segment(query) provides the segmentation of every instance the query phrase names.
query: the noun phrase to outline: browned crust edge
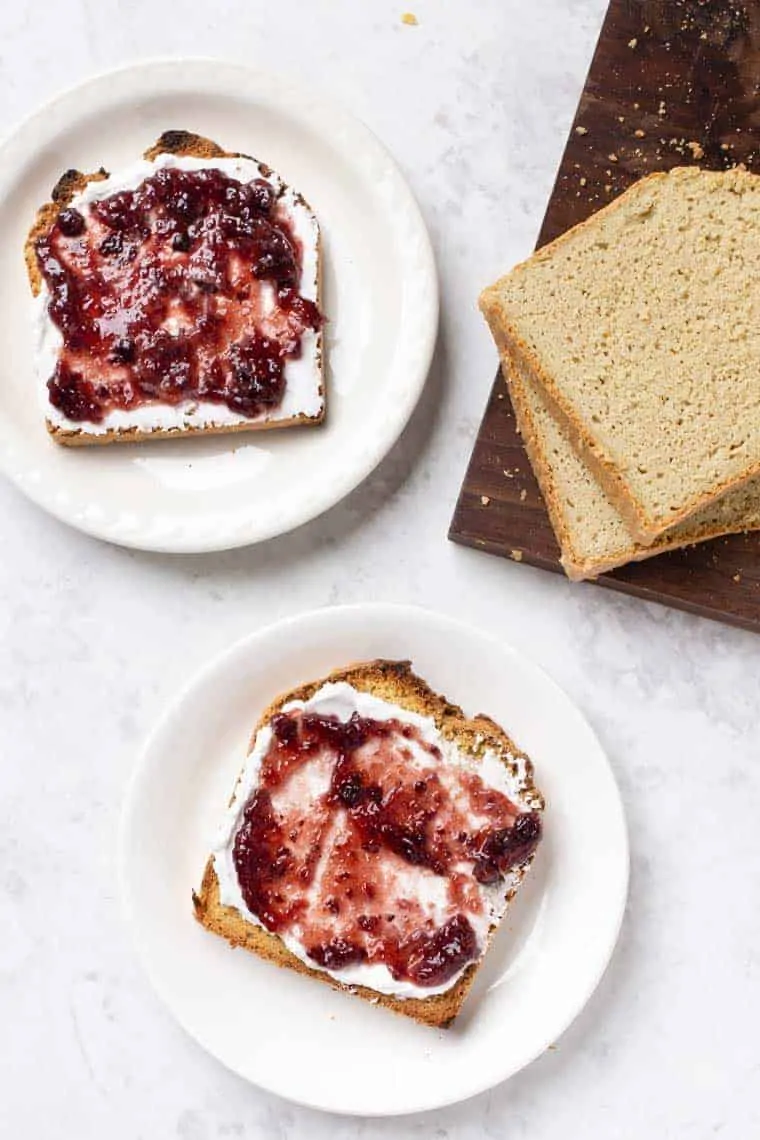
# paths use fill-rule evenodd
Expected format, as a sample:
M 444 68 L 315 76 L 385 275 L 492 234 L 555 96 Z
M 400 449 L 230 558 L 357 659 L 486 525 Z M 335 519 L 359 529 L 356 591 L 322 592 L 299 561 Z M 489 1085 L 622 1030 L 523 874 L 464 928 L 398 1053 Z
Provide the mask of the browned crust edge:
M 235 424 L 191 426 L 145 431 L 138 429 L 116 429 L 100 433 L 64 428 L 47 418 L 45 422 L 48 433 L 57 444 L 70 447 L 97 446 L 115 443 L 149 442 L 153 440 L 242 433 L 320 424 L 326 416 L 323 346 L 323 333 L 321 329 L 317 332 L 316 361 L 319 374 L 319 392 L 322 402 L 321 412 L 313 417 L 302 414 L 287 419 L 243 422 Z M 37 239 L 49 230 L 57 217 L 75 195 L 83 191 L 88 183 L 109 178 L 109 172 L 102 168 L 88 175 L 74 169 L 67 170 L 59 179 L 51 193 L 51 201 L 40 207 L 25 242 L 24 257 L 32 294 L 37 298 L 43 285 L 36 257 L 35 246 Z M 224 150 L 214 141 L 185 130 L 168 130 L 142 155 L 147 161 L 154 161 L 162 152 L 200 158 L 241 157 L 257 162 L 264 175 L 273 173 L 272 168 L 249 155 Z M 321 230 L 313 210 L 302 194 L 293 190 L 296 200 L 309 211 L 317 224 L 317 298 L 322 296 L 322 245 Z
M 524 341 L 500 300 L 498 281 L 481 292 L 479 306 L 495 338 L 497 326 L 511 343 L 511 351 L 525 369 L 532 382 L 543 390 L 547 404 L 579 453 L 602 486 L 628 526 L 635 540 L 645 546 L 651 545 L 662 534 L 734 489 L 738 489 L 760 473 L 760 461 L 734 479 L 724 481 L 712 490 L 689 500 L 680 510 L 671 514 L 665 522 L 650 515 L 631 489 L 612 456 L 590 433 L 534 349 Z M 681 178 L 686 170 L 693 177 L 694 167 L 676 167 L 669 171 L 653 173 L 639 180 L 613 201 L 539 250 L 513 269 L 512 273 L 550 257 L 555 251 L 581 231 L 593 225 L 601 216 L 618 210 L 628 198 L 638 195 L 644 187 L 652 185 L 656 181 L 672 177 Z M 748 179 L 759 178 L 741 168 L 729 172 Z
M 251 746 L 259 729 L 278 713 L 284 704 L 296 700 L 305 701 L 327 682 L 347 681 L 356 688 L 393 702 L 408 710 L 432 717 L 443 736 L 457 742 L 458 746 L 474 755 L 492 749 L 505 764 L 515 769 L 515 758 L 521 758 L 526 772 L 525 793 L 536 810 L 543 810 L 544 800 L 533 781 L 533 767 L 528 757 L 518 749 L 505 731 L 483 714 L 468 719 L 460 708 L 433 691 L 412 669 L 409 662 L 375 660 L 332 672 L 326 677 L 299 687 L 275 699 L 261 716 L 251 737 Z M 470 989 L 483 958 L 468 968 L 454 986 L 444 993 L 425 998 L 398 999 L 361 986 L 346 986 L 322 971 L 309 968 L 287 949 L 279 937 L 246 920 L 233 908 L 221 905 L 212 855 L 206 863 L 200 890 L 192 893 L 195 917 L 206 929 L 224 938 L 234 947 L 241 947 L 268 961 L 328 984 L 335 989 L 354 994 L 370 1002 L 430 1026 L 447 1028 L 457 1016 Z M 531 864 L 529 860 L 520 871 L 515 886 L 509 893 L 510 901 Z M 488 945 L 496 931 L 495 925 L 489 933 Z
M 607 558 L 592 559 L 584 556 L 574 547 L 569 531 L 564 522 L 564 513 L 556 487 L 551 463 L 546 454 L 540 429 L 535 420 L 525 390 L 530 381 L 521 375 L 519 368 L 505 348 L 502 352 L 502 371 L 509 390 L 519 430 L 545 502 L 552 526 L 561 548 L 561 563 L 568 578 L 573 581 L 593 579 L 604 573 L 631 562 L 644 560 L 669 551 L 711 540 L 724 535 L 760 529 L 760 524 L 725 526 L 703 524 L 693 526 L 692 530 L 679 534 L 667 531 L 648 546 L 640 545 L 631 535 L 629 547 Z M 537 388 L 538 397 L 543 398 L 543 392 Z M 601 493 L 606 493 L 604 486 L 600 484 Z

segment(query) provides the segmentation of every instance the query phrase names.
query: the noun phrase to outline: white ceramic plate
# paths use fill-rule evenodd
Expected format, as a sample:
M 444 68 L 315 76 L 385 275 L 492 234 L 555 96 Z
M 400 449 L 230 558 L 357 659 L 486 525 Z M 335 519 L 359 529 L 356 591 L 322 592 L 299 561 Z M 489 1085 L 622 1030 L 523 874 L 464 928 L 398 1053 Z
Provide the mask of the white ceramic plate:
M 171 707 L 149 741 L 134 775 L 123 815 L 120 858 L 126 912 L 140 956 L 160 997 L 190 1034 L 227 1066 L 264 1088 L 303 1104 L 336 1112 L 376 1115 L 414 1112 L 456 1102 L 491 1087 L 532 1061 L 569 1026 L 596 986 L 614 948 L 627 894 L 628 848 L 623 810 L 614 778 L 595 735 L 569 700 L 541 670 L 493 638 L 443 616 L 409 607 L 376 605 L 322 610 L 271 626 L 245 639 L 208 666 Z M 460 1017 L 448 1032 L 428 1028 L 233 949 L 194 922 L 191 899 L 243 759 L 252 727 L 265 706 L 279 693 L 351 662 L 378 657 L 409 659 L 427 681 L 472 714 L 482 710 L 501 722 L 535 761 L 537 781 L 546 796 L 545 838 L 525 885 L 496 938 Z
M 336 503 L 374 468 L 400 435 L 420 395 L 431 359 L 439 315 L 434 261 L 423 220 L 402 174 L 373 134 L 348 113 L 274 77 L 220 61 L 176 60 L 142 64 L 99 77 L 61 96 L 25 122 L 0 150 L 0 467 L 35 502 L 69 524 L 112 542 L 148 549 L 185 552 L 229 548 L 265 539 L 304 523 Z M 51 443 L 45 430 L 34 381 L 30 295 L 21 252 L 32 219 L 63 170 L 72 166 L 86 171 L 128 165 L 168 128 L 187 128 L 268 162 L 311 202 L 324 230 L 323 307 L 330 321 L 326 328 L 328 420 L 324 427 L 101 448 L 65 449 Z

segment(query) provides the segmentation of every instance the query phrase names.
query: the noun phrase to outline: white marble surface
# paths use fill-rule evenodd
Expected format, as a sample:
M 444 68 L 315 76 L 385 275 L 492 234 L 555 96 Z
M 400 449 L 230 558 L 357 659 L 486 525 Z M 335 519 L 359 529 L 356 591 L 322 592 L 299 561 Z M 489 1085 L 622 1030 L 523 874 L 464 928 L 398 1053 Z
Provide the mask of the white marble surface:
M 444 315 L 439 353 L 422 406 L 397 449 L 367 483 L 325 518 L 266 546 L 219 556 L 176 558 L 128 553 L 71 533 L 0 482 L 3 545 L 0 578 L 0 1136 L 23 1140 L 245 1137 L 249 1140 L 520 1137 L 603 1140 L 758 1136 L 760 981 L 760 753 L 758 727 L 759 638 L 451 546 L 444 537 L 494 368 L 494 352 L 473 303 L 478 289 L 532 246 L 600 23 L 603 0 L 467 0 L 409 0 L 420 26 L 401 25 L 401 5 L 351 0 L 227 0 L 219 5 L 192 0 L 37 0 L 0 9 L 0 129 L 6 129 L 58 89 L 97 70 L 150 54 L 215 54 L 297 73 L 344 100 L 387 142 L 408 174 L 429 222 L 440 264 Z M 506 1085 L 464 1106 L 401 1121 L 331 1119 L 280 1102 L 232 1077 L 186 1038 L 157 1003 L 136 962 L 121 922 L 114 871 L 114 840 L 122 795 L 139 741 L 179 683 L 231 639 L 271 618 L 330 603 L 371 599 L 421 602 L 494 629 L 545 666 L 580 704 L 608 749 L 628 806 L 633 860 L 630 906 L 617 955 L 598 993 L 558 1047 Z

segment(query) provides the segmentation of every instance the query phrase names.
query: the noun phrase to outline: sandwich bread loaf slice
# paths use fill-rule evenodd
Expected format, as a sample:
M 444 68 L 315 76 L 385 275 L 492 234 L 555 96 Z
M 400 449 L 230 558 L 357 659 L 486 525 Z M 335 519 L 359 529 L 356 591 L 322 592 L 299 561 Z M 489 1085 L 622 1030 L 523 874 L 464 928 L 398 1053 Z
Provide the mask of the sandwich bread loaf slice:
M 727 534 L 760 529 L 760 479 L 756 478 L 732 491 L 665 532 L 646 547 L 634 540 L 619 511 L 573 447 L 569 439 L 547 407 L 539 388 L 505 357 L 502 366 L 523 442 L 538 480 L 561 551 L 562 566 L 570 580 L 594 578 L 622 565 Z
M 622 516 L 636 541 L 645 545 L 760 472 L 760 178 L 739 168 L 721 173 L 681 168 L 646 177 L 586 222 L 567 232 L 482 293 L 479 304 L 496 337 L 508 342 L 511 355 L 534 384 Z

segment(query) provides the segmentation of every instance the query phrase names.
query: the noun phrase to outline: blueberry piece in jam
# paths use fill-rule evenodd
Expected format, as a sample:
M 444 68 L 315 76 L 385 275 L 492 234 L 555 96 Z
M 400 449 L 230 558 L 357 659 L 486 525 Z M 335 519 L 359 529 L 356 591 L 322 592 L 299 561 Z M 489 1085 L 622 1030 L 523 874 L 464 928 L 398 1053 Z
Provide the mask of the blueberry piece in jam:
M 179 252 L 187 252 L 191 246 L 191 240 L 189 234 L 185 231 L 179 231 L 174 234 L 171 241 L 172 249 Z
M 482 838 L 476 835 L 473 839 L 475 858 L 473 872 L 476 879 L 483 884 L 495 883 L 510 870 L 525 862 L 535 851 L 541 838 L 542 830 L 540 817 L 537 812 L 532 811 L 519 814 L 511 827 L 489 832 Z
M 126 364 L 130 363 L 134 360 L 136 348 L 134 340 L 128 337 L 121 337 L 115 340 L 111 353 L 111 360 L 115 363 Z
M 275 341 L 255 332 L 244 340 L 231 345 L 228 354 L 235 387 L 230 402 L 237 409 L 248 414 L 256 414 L 262 407 L 278 405 L 284 389 L 284 369 L 280 345 Z
M 123 250 L 124 246 L 124 236 L 122 231 L 113 231 L 106 236 L 100 244 L 99 249 L 102 255 L 108 257 L 120 254 Z
M 329 970 L 339 970 L 349 965 L 360 963 L 366 959 L 366 953 L 363 948 L 352 942 L 340 938 L 336 938 L 328 943 L 314 946 L 307 951 L 309 957 L 319 965 Z
M 477 957 L 479 949 L 474 931 L 468 919 L 463 914 L 457 914 L 430 936 L 419 938 L 412 937 L 409 948 L 405 948 L 408 956 L 405 964 L 407 976 L 419 985 L 431 986 L 442 985 L 449 981 L 468 963 Z
M 93 385 L 82 377 L 81 373 L 71 370 L 65 365 L 59 362 L 55 372 L 48 384 L 49 397 L 52 404 L 69 419 L 76 422 L 87 421 L 99 424 L 103 417 L 102 409 Z
M 63 235 L 69 237 L 75 237 L 80 235 L 84 232 L 85 226 L 85 220 L 82 214 L 78 210 L 71 208 L 65 208 L 58 216 L 57 222 L 58 228 Z

